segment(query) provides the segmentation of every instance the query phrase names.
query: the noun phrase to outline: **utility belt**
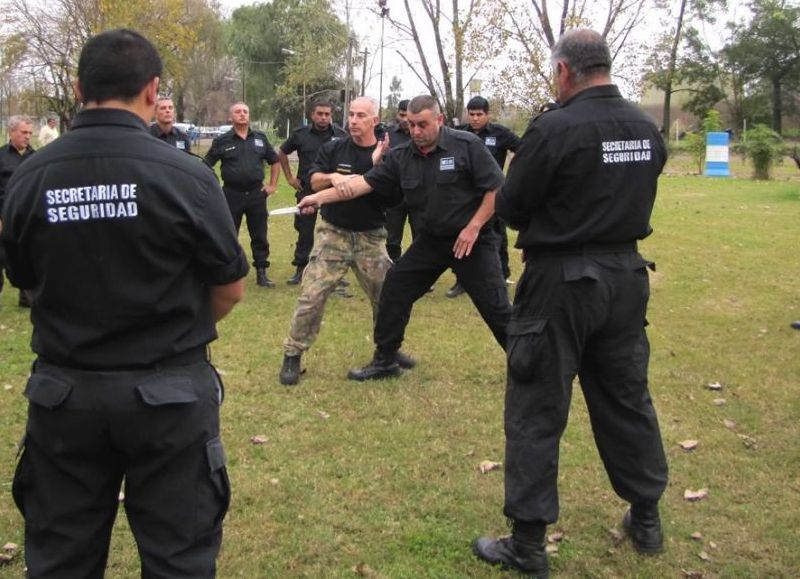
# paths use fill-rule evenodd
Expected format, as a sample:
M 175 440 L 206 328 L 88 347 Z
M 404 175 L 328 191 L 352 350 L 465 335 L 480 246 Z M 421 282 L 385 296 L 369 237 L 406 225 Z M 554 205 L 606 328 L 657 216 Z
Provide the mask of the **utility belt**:
M 540 246 L 536 246 L 523 248 L 523 256 L 525 261 L 539 257 L 565 256 L 595 254 L 620 253 L 633 253 L 638 251 L 638 245 L 636 241 L 622 243 L 594 244 L 585 244 L 577 246 L 560 245 Z

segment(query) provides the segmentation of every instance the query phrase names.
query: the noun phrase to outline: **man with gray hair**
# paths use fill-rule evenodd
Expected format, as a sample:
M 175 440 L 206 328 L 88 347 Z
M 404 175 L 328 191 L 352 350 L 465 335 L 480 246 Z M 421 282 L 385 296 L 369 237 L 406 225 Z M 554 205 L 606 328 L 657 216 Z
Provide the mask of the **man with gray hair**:
M 610 77 L 611 57 L 605 38 L 592 30 L 580 29 L 566 32 L 553 48 L 552 63 L 561 108 L 541 115 L 528 127 L 497 200 L 497 213 L 519 231 L 517 246 L 524 251 L 526 266 L 518 287 L 509 328 L 505 414 L 506 449 L 504 514 L 511 520 L 513 532 L 508 538 L 480 538 L 472 545 L 478 558 L 538 577 L 548 577 L 548 564 L 544 546 L 545 526 L 558 520 L 558 462 L 560 437 L 566 427 L 574 377 L 578 375 L 591 420 L 595 441 L 615 492 L 631 505 L 621 524 L 640 553 L 658 553 L 664 548 L 657 504 L 667 484 L 667 467 L 656 415 L 647 386 L 649 346 L 645 330 L 649 291 L 647 263 L 637 252 L 637 240 L 648 237 L 658 178 L 666 160 L 666 147 L 655 123 L 634 105 L 623 99 Z
M 8 145 L 0 149 L 0 231 L 2 231 L 2 214 L 7 184 L 13 173 L 22 162 L 35 152 L 30 143 L 33 132 L 33 122 L 31 118 L 25 115 L 15 115 L 8 118 L 8 133 L 9 141 Z M 26 290 L 20 290 L 18 303 L 20 307 L 30 307 L 31 303 L 30 293 Z M 0 293 L 4 285 L 4 276 L 3 271 L 5 263 L 5 256 L 2 248 L 0 245 Z

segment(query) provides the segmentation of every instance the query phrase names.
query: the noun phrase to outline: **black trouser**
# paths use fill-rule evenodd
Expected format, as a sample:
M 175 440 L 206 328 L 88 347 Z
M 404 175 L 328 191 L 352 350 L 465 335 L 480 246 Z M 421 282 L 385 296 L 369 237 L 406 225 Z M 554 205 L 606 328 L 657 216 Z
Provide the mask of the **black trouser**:
M 266 201 L 266 195 L 258 185 L 247 191 L 239 191 L 226 186 L 223 190 L 238 234 L 243 216 L 246 216 L 246 222 L 251 241 L 251 248 L 253 260 L 253 266 L 257 268 L 267 268 L 270 264 L 268 260 L 270 250 L 267 237 L 268 225 L 268 215 Z
M 567 424 L 574 376 L 578 375 L 588 409 L 596 444 L 615 492 L 627 502 L 658 501 L 666 486 L 667 467 L 656 415 L 647 386 L 649 346 L 645 330 L 649 285 L 645 261 L 633 250 L 615 253 L 551 254 L 530 255 L 514 299 L 514 312 L 508 328 L 508 376 L 505 406 L 506 459 L 505 466 L 505 515 L 519 521 L 551 524 L 557 520 L 559 507 L 557 485 L 560 438 Z
M 507 225 L 505 221 L 499 217 L 495 216 L 492 223 L 495 230 L 498 235 L 499 243 L 498 251 L 500 259 L 502 271 L 504 279 L 509 279 L 511 276 L 511 272 L 509 264 L 508 242 Z
M 137 371 L 77 371 L 39 362 L 27 385 L 29 411 L 24 446 L 13 484 L 13 496 L 25 519 L 25 555 L 29 578 L 98 579 L 103 577 L 113 524 L 119 507 L 119 492 L 124 477 L 124 506 L 140 554 L 143 577 L 208 578 L 215 576 L 215 560 L 222 540 L 222 521 L 229 505 L 230 491 L 219 430 L 219 410 L 222 394 L 221 382 L 208 362 L 202 361 L 186 366 Z
M 418 229 L 418 218 L 415 218 L 414 214 L 410 213 L 407 205 L 404 200 L 398 205 L 387 210 L 386 215 L 387 223 L 386 227 L 387 231 L 387 252 L 392 261 L 396 262 L 400 257 L 402 253 L 402 242 L 404 235 L 406 219 L 408 220 L 411 229 L 412 241 L 416 237 L 416 233 Z
M 453 254 L 454 237 L 441 238 L 422 233 L 415 238 L 411 245 L 386 276 L 380 299 L 374 337 L 378 355 L 391 360 L 401 346 L 414 302 L 425 294 L 447 268 L 453 269 L 498 343 L 505 349 L 506 337 L 506 328 L 510 318 L 511 308 L 506 287 L 501 274 L 495 241 L 490 230 L 481 233 L 470 255 L 461 259 L 456 259 Z
M 298 236 L 293 259 L 292 264 L 298 267 L 304 267 L 308 264 L 311 250 L 313 249 L 315 225 L 316 227 L 317 211 L 309 215 L 298 214 L 294 216 L 294 228 L 297 232 Z M 296 192 L 295 196 L 298 202 L 304 197 L 311 193 L 305 189 Z

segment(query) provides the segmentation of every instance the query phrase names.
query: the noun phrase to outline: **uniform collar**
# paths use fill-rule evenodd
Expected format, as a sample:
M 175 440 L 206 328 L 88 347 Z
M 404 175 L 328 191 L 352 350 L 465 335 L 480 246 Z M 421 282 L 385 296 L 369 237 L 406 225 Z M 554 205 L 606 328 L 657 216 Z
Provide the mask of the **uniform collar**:
M 110 108 L 93 108 L 80 111 L 74 121 L 71 128 L 76 129 L 93 126 L 108 125 L 114 125 L 145 130 L 147 130 L 147 124 L 137 115 L 133 113 L 122 109 Z
M 425 157 L 429 156 L 438 150 L 448 151 L 450 145 L 452 128 L 451 129 L 443 125 L 440 129 L 438 143 L 426 153 L 422 153 L 417 145 L 411 139 L 411 149 L 418 155 Z
M 333 123 L 329 124 L 325 130 L 317 130 L 313 122 L 308 125 L 309 132 L 320 135 L 332 134 L 334 131 L 334 127 Z
M 154 126 L 159 134 L 163 136 L 178 135 L 177 128 L 173 125 L 168 132 L 164 132 L 161 128 L 156 122 L 153 126 Z
M 6 146 L 6 153 L 13 154 L 22 157 L 34 152 L 33 147 L 29 144 L 24 151 L 25 152 L 20 153 L 9 141 Z
M 596 98 L 605 98 L 614 97 L 621 98 L 621 94 L 617 86 L 612 84 L 589 87 L 581 91 L 564 103 L 561 104 L 561 108 L 565 107 L 584 100 Z

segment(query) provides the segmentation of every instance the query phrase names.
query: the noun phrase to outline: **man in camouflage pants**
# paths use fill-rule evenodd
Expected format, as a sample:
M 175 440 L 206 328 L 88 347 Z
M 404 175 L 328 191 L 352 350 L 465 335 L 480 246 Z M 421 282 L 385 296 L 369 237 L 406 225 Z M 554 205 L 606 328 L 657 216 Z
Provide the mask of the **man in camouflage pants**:
M 377 313 L 378 302 L 385 276 L 392 264 L 386 249 L 385 211 L 402 200 L 394 195 L 365 195 L 349 201 L 322 206 L 321 217 L 316 226 L 313 249 L 308 264 L 303 273 L 301 294 L 292 319 L 289 335 L 284 342 L 284 358 L 279 377 L 281 385 L 296 385 L 301 373 L 301 355 L 309 349 L 319 332 L 326 301 L 339 282 L 352 267 L 358 280 L 370 300 L 374 320 Z M 316 191 L 330 187 L 344 186 L 350 177 L 365 173 L 381 160 L 388 148 L 386 140 L 377 141 L 373 129 L 379 121 L 376 102 L 372 98 L 362 97 L 351 102 L 349 113 L 349 138 L 330 141 L 322 146 L 309 172 L 311 188 Z M 415 361 L 398 351 L 397 363 L 402 367 L 412 368 Z

